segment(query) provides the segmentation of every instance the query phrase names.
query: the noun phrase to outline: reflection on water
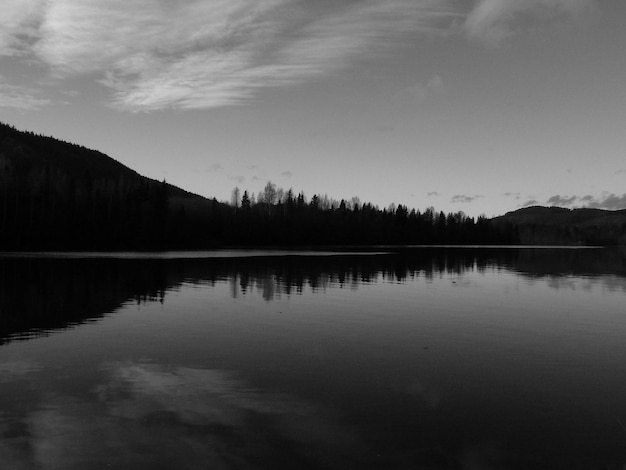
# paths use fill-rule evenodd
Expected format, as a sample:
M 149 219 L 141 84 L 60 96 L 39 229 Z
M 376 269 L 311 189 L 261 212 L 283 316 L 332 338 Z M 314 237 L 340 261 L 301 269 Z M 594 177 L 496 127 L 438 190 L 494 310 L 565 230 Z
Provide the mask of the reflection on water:
M 47 394 L 38 407 L 26 414 L 2 423 L 4 436 L 14 436 L 4 440 L 0 447 L 4 468 L 208 468 L 258 468 L 259 459 L 275 460 L 279 454 L 286 467 L 297 468 L 311 464 L 298 456 L 298 446 L 315 456 L 315 464 L 324 465 L 330 458 L 341 459 L 341 446 L 354 444 L 349 434 L 310 403 L 298 401 L 286 395 L 274 395 L 251 389 L 234 375 L 223 371 L 186 368 L 168 368 L 151 364 L 110 364 L 102 364 L 102 381 L 86 396 L 82 397 Z M 28 429 L 28 445 L 23 445 L 23 429 Z M 98 462 L 95 456 L 105 459 Z
M 149 259 L 146 254 L 121 253 L 120 258 L 91 256 L 87 254 L 37 257 L 31 254 L 24 258 L 10 255 L 0 256 L 0 310 L 2 317 L 0 340 L 28 338 L 51 329 L 62 328 L 98 319 L 114 311 L 127 302 L 163 301 L 168 291 L 174 291 L 183 284 L 209 285 L 228 280 L 233 298 L 253 291 L 261 293 L 264 300 L 271 301 L 275 296 L 301 294 L 305 291 L 316 293 L 335 287 L 357 290 L 363 284 L 384 282 L 402 283 L 419 279 L 428 282 L 443 275 L 474 273 L 483 274 L 487 271 L 512 271 L 529 280 L 545 280 L 547 286 L 557 289 L 587 289 L 600 285 L 610 290 L 626 291 L 626 253 L 613 249 L 456 249 L 408 249 L 386 254 L 369 253 L 364 255 L 323 252 L 320 256 L 311 253 L 273 252 L 244 251 L 242 257 L 233 257 L 238 251 L 186 253 L 184 258 L 176 259 L 173 252 Z
M 227 469 L 286 468 L 492 469 L 501 468 L 622 468 L 626 463 L 626 363 L 626 317 L 623 306 L 626 283 L 626 258 L 620 250 L 512 249 L 406 249 L 393 253 L 257 256 L 205 256 L 199 258 L 147 257 L 0 257 L 0 457 L 6 469 L 146 468 L 220 468 Z

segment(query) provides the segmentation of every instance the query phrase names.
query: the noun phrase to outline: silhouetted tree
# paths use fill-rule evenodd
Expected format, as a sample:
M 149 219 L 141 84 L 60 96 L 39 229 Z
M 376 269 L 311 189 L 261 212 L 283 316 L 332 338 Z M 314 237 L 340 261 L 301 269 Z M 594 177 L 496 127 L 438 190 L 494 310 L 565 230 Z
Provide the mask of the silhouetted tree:
M 250 210 L 251 204 L 250 198 L 249 198 L 247 190 L 246 189 L 243 194 L 241 201 L 241 206 L 243 210 L 247 212 Z

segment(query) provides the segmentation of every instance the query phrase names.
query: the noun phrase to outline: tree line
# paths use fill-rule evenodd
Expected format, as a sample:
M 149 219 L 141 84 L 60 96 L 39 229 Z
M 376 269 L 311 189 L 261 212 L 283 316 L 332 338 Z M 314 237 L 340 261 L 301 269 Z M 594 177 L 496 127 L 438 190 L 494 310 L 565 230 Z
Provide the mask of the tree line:
M 444 213 L 431 207 L 419 210 L 400 204 L 382 208 L 355 197 L 337 200 L 322 194 L 313 194 L 310 198 L 291 189 L 285 190 L 268 181 L 264 188 L 256 194 L 234 188 L 230 202 L 221 202 L 189 193 L 166 182 L 146 178 L 102 153 L 55 139 L 17 130 L 0 122 L 0 250 L 137 250 L 194 249 L 232 246 L 401 245 L 436 244 L 558 244 L 605 245 L 626 244 L 626 211 L 574 210 L 538 207 L 521 209 L 497 218 L 471 217 L 461 212 Z
M 432 206 L 422 211 L 400 204 L 381 209 L 370 203 L 363 203 L 357 198 L 336 200 L 324 195 L 315 194 L 309 199 L 301 192 L 297 194 L 291 189 L 285 190 L 269 182 L 256 196 L 234 187 L 230 203 L 225 209 L 225 227 L 227 234 L 225 238 L 235 244 L 318 245 L 445 244 L 492 244 L 515 243 L 515 234 L 506 227 L 493 225 L 486 217 L 470 217 L 460 211 L 452 213 L 437 212 Z
M 485 217 L 474 219 L 462 213 L 442 214 L 430 208 L 422 212 L 400 205 L 382 209 L 354 198 L 339 201 L 320 194 L 308 198 L 302 193 L 282 189 L 269 181 L 257 195 L 235 189 L 230 203 L 197 196 L 167 183 L 146 178 L 102 153 L 56 139 L 18 130 L 0 122 L 0 250 L 144 250 L 209 248 L 223 246 L 413 244 L 436 243 L 508 243 L 513 241 L 509 235 L 493 227 Z

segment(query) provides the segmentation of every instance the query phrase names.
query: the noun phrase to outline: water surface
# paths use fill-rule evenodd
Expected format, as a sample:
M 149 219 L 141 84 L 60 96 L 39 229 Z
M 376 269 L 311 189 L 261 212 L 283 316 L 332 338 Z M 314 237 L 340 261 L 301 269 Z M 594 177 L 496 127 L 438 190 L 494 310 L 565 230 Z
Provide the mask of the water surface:
M 267 469 L 271 468 L 566 469 L 622 469 L 626 463 L 626 255 L 619 250 L 414 248 L 389 253 L 223 252 L 213 254 L 140 256 L 0 256 L 0 458 L 7 469 L 178 468 Z

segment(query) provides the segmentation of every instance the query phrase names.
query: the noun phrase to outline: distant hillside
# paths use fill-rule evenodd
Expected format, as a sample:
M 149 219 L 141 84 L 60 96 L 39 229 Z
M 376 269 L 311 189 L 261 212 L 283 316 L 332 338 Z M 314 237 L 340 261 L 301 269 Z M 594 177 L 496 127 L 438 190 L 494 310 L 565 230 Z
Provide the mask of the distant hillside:
M 114 179 L 124 177 L 130 180 L 136 180 L 142 178 L 139 174 L 115 160 L 100 152 L 45 136 L 37 135 L 33 133 L 20 131 L 8 125 L 0 123 L 0 160 L 3 170 L 24 171 L 31 171 L 35 168 L 43 168 L 64 173 L 68 176 L 76 177 L 95 176 L 99 178 Z
M 200 213 L 206 213 L 216 203 L 166 183 L 147 178 L 100 152 L 52 138 L 21 131 L 0 122 L 0 249 L 152 248 L 163 246 L 201 245 L 208 240 L 206 223 L 202 223 Z
M 507 226 L 515 232 L 519 243 L 526 244 L 534 244 L 597 245 L 626 245 L 626 210 L 612 211 L 586 208 L 572 209 L 553 207 L 532 206 L 520 209 L 492 219 L 492 223 L 498 226 Z

